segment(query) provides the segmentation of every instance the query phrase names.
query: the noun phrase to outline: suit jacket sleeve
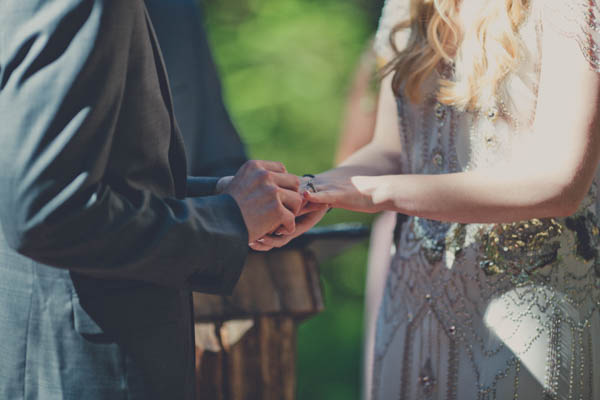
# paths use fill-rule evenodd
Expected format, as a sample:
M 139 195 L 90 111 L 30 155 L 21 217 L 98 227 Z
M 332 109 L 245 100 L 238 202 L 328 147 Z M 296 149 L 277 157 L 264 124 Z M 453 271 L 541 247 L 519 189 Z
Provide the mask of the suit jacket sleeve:
M 213 177 L 203 177 L 187 176 L 186 189 L 187 190 L 186 197 L 192 197 L 209 196 L 214 194 L 216 190 L 216 186 L 219 178 Z
M 140 280 L 180 288 L 188 288 L 193 280 L 195 289 L 216 293 L 230 293 L 238 278 L 247 252 L 247 231 L 238 206 L 230 196 L 224 195 L 181 199 L 157 195 L 151 191 L 111 185 L 105 174 L 125 87 L 133 20 L 128 20 L 131 9 L 138 6 L 135 1 L 97 0 L 55 0 L 42 2 L 30 0 L 4 0 L 0 6 L 0 219 L 7 242 L 18 252 L 39 262 L 84 273 L 99 278 Z

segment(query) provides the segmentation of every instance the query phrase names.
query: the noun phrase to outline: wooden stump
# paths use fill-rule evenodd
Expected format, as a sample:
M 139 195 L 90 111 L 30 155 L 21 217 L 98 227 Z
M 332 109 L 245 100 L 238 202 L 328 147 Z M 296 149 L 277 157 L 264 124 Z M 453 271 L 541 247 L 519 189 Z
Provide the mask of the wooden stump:
M 196 323 L 196 346 L 197 399 L 206 400 L 294 400 L 296 387 L 295 367 L 297 326 L 300 321 L 323 310 L 323 301 L 319 281 L 318 267 L 312 253 L 307 250 L 292 249 L 265 253 L 251 253 L 233 296 L 225 297 L 194 294 L 194 311 Z

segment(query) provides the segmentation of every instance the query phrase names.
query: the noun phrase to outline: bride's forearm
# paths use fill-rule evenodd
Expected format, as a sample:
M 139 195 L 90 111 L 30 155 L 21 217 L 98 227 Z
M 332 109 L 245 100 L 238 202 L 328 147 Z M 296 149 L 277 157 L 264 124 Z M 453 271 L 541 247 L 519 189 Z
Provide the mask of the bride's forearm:
M 535 218 L 564 216 L 572 214 L 581 200 L 580 192 L 570 187 L 571 179 L 546 178 L 515 180 L 514 176 L 505 177 L 495 174 L 474 171 L 461 173 L 438 175 L 396 175 L 363 177 L 356 176 L 350 180 L 360 192 L 370 197 L 374 210 L 393 210 L 404 214 L 445 221 L 468 223 L 483 223 L 506 222 Z

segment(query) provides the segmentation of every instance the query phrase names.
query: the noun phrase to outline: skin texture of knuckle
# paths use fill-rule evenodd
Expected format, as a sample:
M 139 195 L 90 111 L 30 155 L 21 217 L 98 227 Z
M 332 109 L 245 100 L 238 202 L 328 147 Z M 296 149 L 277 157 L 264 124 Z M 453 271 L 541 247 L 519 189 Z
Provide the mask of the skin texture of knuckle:
M 302 199 L 298 197 L 299 198 L 295 198 L 293 208 L 293 213 L 297 215 L 300 211 L 302 207 Z
M 292 179 L 292 181 L 293 189 L 297 191 L 299 190 L 301 183 L 301 182 L 300 178 L 294 175 L 291 175 Z
M 266 170 L 265 169 L 266 175 L 266 181 L 269 182 L 274 182 L 274 174 L 276 173 Z
M 256 174 L 258 181 L 262 183 L 266 183 L 269 182 L 270 178 L 270 176 L 269 172 L 263 169 L 258 169 L 256 172 Z
M 270 201 L 266 203 L 266 207 L 264 209 L 264 213 L 263 213 L 265 221 L 280 221 L 281 219 L 280 209 L 280 205 L 278 201 Z
M 290 223 L 285 225 L 289 231 L 291 233 L 295 232 L 296 228 L 295 221 L 292 217 L 291 221 L 290 219 Z
M 296 228 L 295 227 L 295 216 L 286 210 L 284 213 L 283 220 L 285 225 L 288 226 Z
M 274 208 L 275 216 L 278 220 L 283 221 L 286 216 L 286 211 L 287 211 L 283 205 L 284 204 L 278 203 L 276 206 L 275 210 Z
M 289 227 L 290 221 L 294 221 L 294 217 L 284 206 L 280 206 L 277 211 L 277 219 L 282 222 L 283 225 L 287 227 L 288 225 Z
M 279 190 L 280 189 L 276 186 L 271 184 L 266 184 L 264 189 L 266 194 L 271 198 L 276 199 L 274 198 L 278 198 Z

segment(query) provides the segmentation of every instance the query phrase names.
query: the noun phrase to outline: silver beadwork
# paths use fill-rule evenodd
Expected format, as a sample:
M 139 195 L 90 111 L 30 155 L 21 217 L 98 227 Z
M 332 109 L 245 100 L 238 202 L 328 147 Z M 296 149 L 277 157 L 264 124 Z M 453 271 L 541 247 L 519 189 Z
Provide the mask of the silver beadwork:
M 527 386 L 532 384 L 527 357 L 541 348 L 549 350 L 535 362 L 543 363 L 539 394 L 543 391 L 549 400 L 565 393 L 574 399 L 600 396 L 590 391 L 599 375 L 592 368 L 592 350 L 599 338 L 591 321 L 600 317 L 600 225 L 596 217 L 597 190 L 593 185 L 578 212 L 570 218 L 536 219 L 509 224 L 451 224 L 414 217 L 404 222 L 389 276 L 380 313 L 374 372 L 373 400 L 385 400 L 378 389 L 391 383 L 382 381 L 382 369 L 394 364 L 400 367 L 392 386 L 400 388 L 395 399 L 426 398 L 426 390 L 436 376 L 435 391 L 439 398 L 456 399 L 459 385 L 462 398 L 492 399 L 527 398 Z M 512 140 L 531 128 L 534 121 L 541 70 L 541 35 L 545 32 L 536 14 L 523 29 L 534 36 L 529 49 L 533 58 L 525 79 L 518 82 L 530 89 L 532 96 L 514 100 L 504 96 L 506 90 L 490 102 L 496 105 L 471 112 L 464 112 L 437 102 L 435 87 L 429 86 L 423 104 L 414 104 L 401 96 L 397 99 L 403 150 L 402 173 L 433 174 L 463 171 L 493 164 L 511 154 Z M 596 12 L 590 14 L 590 26 L 580 30 L 586 33 L 587 43 L 576 37 L 591 66 L 599 68 L 598 47 L 589 41 L 591 30 L 598 30 Z M 495 303 L 495 320 L 488 325 L 481 314 Z M 459 375 L 470 374 L 474 380 L 468 389 L 458 381 Z M 503 339 L 490 345 L 491 329 L 497 329 Z M 394 352 L 400 360 L 390 362 L 388 349 L 398 345 Z M 493 372 L 481 370 L 488 363 L 495 366 Z M 563 0 L 547 0 L 553 3 L 570 3 Z M 431 370 L 423 368 L 429 359 Z M 577 310 L 573 315 L 564 310 Z M 459 163 L 457 144 L 461 150 Z

